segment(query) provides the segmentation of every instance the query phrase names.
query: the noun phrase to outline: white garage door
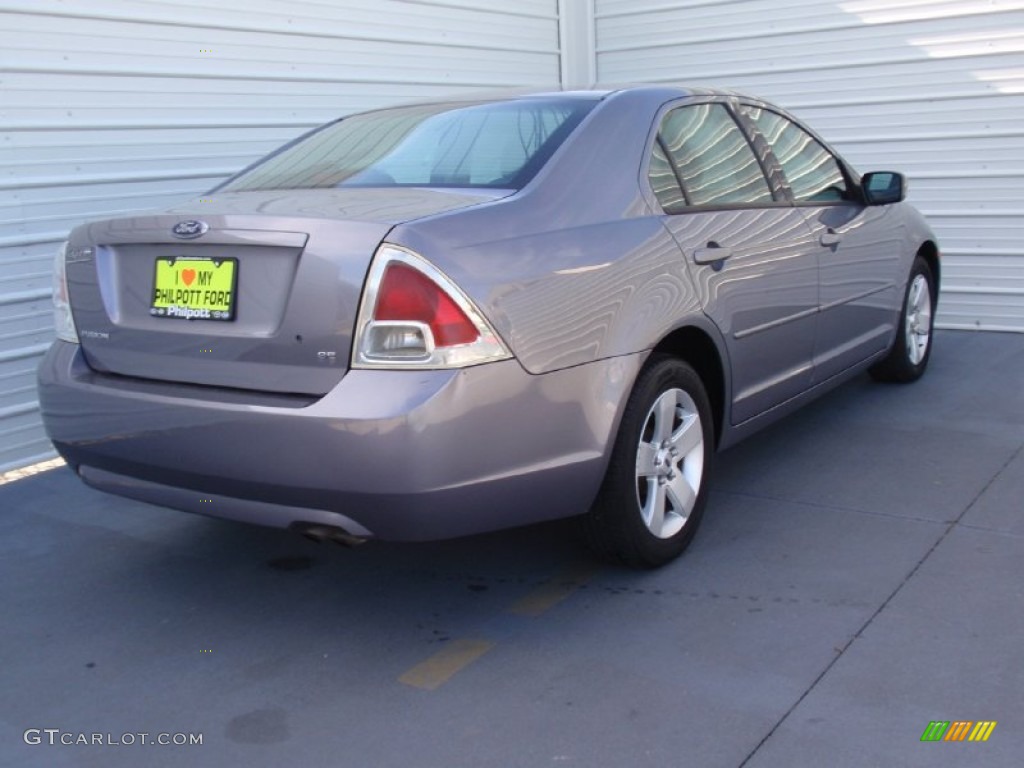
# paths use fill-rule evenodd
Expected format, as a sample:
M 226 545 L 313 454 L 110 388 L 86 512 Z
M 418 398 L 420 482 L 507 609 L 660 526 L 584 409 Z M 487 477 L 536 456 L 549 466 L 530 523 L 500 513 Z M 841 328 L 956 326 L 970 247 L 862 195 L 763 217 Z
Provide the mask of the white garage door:
M 927 214 L 938 234 L 944 257 L 944 285 L 938 320 L 943 327 L 1024 331 L 1024 1 L 1014 0 L 595 0 L 597 71 L 600 82 L 649 81 L 711 85 L 732 88 L 765 97 L 805 118 L 860 170 L 901 169 L 911 177 L 911 200 Z
M 52 254 L 70 227 L 84 220 L 139 208 L 161 206 L 195 195 L 297 133 L 342 113 L 405 99 L 513 85 L 558 83 L 559 75 L 557 0 L 473 1 L 437 0 L 219 0 L 213 3 L 202 0 L 0 0 L 0 471 L 53 454 L 40 426 L 34 384 L 35 366 L 52 337 L 50 302 Z

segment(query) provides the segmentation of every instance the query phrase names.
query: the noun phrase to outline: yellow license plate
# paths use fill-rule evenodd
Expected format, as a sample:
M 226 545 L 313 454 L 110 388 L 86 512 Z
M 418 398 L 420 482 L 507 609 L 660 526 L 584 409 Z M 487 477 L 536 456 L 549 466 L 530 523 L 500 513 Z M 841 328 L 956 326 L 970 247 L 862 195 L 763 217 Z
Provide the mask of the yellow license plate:
M 234 319 L 237 278 L 237 259 L 189 258 L 160 257 L 156 260 L 154 282 L 150 314 L 154 316 L 180 319 L 230 321 Z

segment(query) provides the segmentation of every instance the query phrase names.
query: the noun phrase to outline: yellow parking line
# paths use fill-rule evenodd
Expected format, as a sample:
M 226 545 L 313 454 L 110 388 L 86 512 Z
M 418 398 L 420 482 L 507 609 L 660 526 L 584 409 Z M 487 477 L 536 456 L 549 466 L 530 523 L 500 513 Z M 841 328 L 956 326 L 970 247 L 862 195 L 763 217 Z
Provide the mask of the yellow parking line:
M 579 564 L 568 569 L 561 576 L 551 579 L 529 594 L 514 603 L 509 609 L 511 613 L 522 616 L 529 616 L 533 617 L 541 615 L 562 601 L 590 580 L 598 570 L 596 566 L 588 564 Z
M 435 690 L 444 684 L 460 671 L 478 659 L 494 647 L 494 642 L 476 639 L 461 639 L 449 642 L 437 653 L 403 673 L 398 679 L 402 684 L 425 690 Z M 569 568 L 560 575 L 542 584 L 534 591 L 513 603 L 508 609 L 510 613 L 528 617 L 540 616 L 568 597 L 591 579 L 598 569 L 595 565 L 581 564 Z
M 493 647 L 494 643 L 482 640 L 460 639 L 446 644 L 444 648 L 433 656 L 408 670 L 398 678 L 401 683 L 425 690 L 434 690 L 442 685 L 458 672 L 479 658 Z
M 66 463 L 59 457 L 9 471 L 0 474 L 0 485 L 2 485 L 42 472 L 62 466 Z

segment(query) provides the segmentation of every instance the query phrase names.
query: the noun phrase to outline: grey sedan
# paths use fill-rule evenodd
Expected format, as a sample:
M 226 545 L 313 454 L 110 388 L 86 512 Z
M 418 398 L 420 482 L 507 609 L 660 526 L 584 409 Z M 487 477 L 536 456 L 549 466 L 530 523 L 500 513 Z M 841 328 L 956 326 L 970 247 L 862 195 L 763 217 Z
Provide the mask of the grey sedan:
M 914 381 L 927 367 L 940 270 L 938 243 L 920 214 L 905 201 L 905 178 L 893 171 L 859 175 L 827 143 L 785 111 L 755 98 L 712 90 L 647 86 L 611 90 L 537 93 L 497 99 L 424 103 L 352 115 L 319 128 L 274 152 L 196 201 L 166 211 L 90 223 L 73 230 L 57 261 L 55 295 L 58 337 L 40 367 L 39 389 L 44 421 L 56 448 L 85 482 L 99 489 L 177 509 L 281 527 L 342 541 L 438 539 L 577 515 L 596 552 L 629 565 L 655 567 L 681 554 L 696 532 L 708 498 L 714 454 L 865 369 L 883 380 Z

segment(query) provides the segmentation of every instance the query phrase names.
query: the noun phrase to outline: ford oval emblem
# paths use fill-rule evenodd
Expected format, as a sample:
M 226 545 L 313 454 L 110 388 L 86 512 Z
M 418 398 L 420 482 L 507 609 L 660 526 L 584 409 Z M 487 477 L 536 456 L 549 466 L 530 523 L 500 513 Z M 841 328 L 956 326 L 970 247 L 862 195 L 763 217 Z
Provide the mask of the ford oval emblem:
M 184 239 L 190 239 L 198 237 L 202 235 L 208 231 L 209 227 L 206 222 L 198 220 L 187 220 L 177 223 L 172 229 L 172 234 L 177 237 Z

